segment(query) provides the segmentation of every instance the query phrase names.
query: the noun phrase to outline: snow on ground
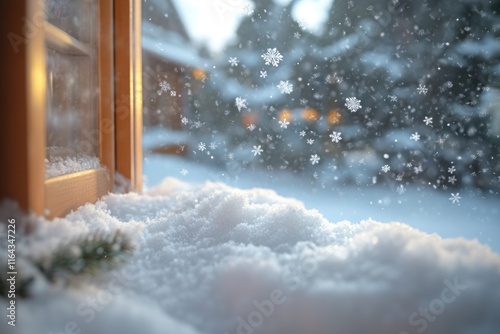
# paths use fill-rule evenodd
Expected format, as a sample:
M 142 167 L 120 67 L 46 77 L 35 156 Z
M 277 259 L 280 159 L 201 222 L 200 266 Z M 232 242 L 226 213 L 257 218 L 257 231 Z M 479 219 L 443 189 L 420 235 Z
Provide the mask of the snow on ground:
M 38 218 L 38 228 L 28 237 L 19 241 L 18 248 L 26 252 L 38 252 L 57 241 L 95 229 L 122 229 L 134 236 L 139 248 L 123 270 L 97 283 L 88 283 L 80 288 L 58 289 L 39 288 L 32 299 L 19 301 L 18 326 L 14 329 L 0 321 L 0 333 L 48 333 L 75 332 L 76 327 L 84 333 L 279 333 L 380 333 L 463 333 L 490 334 L 500 332 L 500 255 L 476 241 L 461 239 L 443 239 L 398 223 L 388 224 L 368 220 L 355 224 L 348 222 L 330 222 L 316 210 L 307 210 L 301 202 L 279 196 L 272 190 L 234 188 L 221 183 L 187 184 L 169 177 L 142 195 L 132 193 L 108 195 L 95 205 L 86 205 L 64 218 L 50 223 Z
M 490 246 L 495 252 L 500 252 L 500 197 L 470 189 L 459 189 L 462 198 L 458 204 L 451 204 L 449 193 L 422 186 L 407 186 L 403 194 L 399 194 L 395 185 L 344 186 L 340 184 L 333 189 L 323 189 L 313 185 L 307 179 L 280 171 L 269 172 L 265 170 L 225 171 L 180 157 L 150 154 L 146 156 L 144 167 L 146 187 L 158 184 L 167 175 L 172 175 L 184 180 L 201 184 L 206 181 L 223 182 L 235 187 L 246 189 L 257 187 L 274 189 L 281 196 L 298 199 L 309 209 L 316 209 L 331 222 L 346 220 L 356 223 L 369 218 L 382 222 L 401 222 L 428 233 L 436 233 L 443 237 L 450 238 L 463 237 L 469 239 L 477 239 L 483 244 Z M 156 140 L 146 136 L 149 145 Z M 189 174 L 182 175 L 183 170 Z

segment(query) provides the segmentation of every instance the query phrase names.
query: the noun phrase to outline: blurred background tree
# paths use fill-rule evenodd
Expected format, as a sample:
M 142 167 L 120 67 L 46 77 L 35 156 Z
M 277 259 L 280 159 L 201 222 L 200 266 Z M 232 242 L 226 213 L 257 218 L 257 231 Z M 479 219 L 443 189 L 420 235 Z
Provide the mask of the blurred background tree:
M 487 97 L 499 83 L 500 38 L 500 4 L 485 0 L 437 1 L 412 2 L 408 0 L 372 1 L 335 0 L 320 33 L 312 33 L 293 17 L 297 0 L 281 6 L 272 0 L 255 1 L 253 13 L 244 18 L 237 32 L 238 39 L 229 45 L 202 87 L 195 110 L 203 109 L 199 116 L 205 125 L 191 130 L 207 139 L 225 141 L 227 149 L 224 154 L 211 160 L 223 164 L 229 154 L 244 166 L 254 165 L 270 169 L 286 169 L 322 180 L 324 186 L 334 182 L 369 184 L 382 181 L 399 182 L 418 182 L 445 189 L 470 185 L 483 189 L 500 188 L 500 134 L 495 129 L 500 107 L 488 109 Z M 261 56 L 270 48 L 275 48 L 284 56 L 278 67 L 265 65 Z M 360 101 L 361 108 L 353 113 L 346 107 L 346 99 L 352 97 Z M 277 86 L 283 80 L 294 85 L 291 94 L 281 93 Z M 253 145 L 261 145 L 263 153 L 255 156 L 251 152 Z M 238 109 L 234 102 L 237 97 L 245 100 L 245 106 Z M 330 136 L 333 131 L 340 133 L 342 139 L 335 143 Z M 319 164 L 312 164 L 309 157 L 316 153 L 320 158 Z M 388 165 L 391 171 L 381 172 L 382 165 Z M 290 123 L 286 128 L 279 121 Z

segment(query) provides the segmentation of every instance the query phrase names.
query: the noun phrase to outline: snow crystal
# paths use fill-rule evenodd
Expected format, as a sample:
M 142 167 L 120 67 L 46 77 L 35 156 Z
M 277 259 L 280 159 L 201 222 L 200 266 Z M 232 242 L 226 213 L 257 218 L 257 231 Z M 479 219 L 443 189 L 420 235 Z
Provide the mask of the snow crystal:
M 228 61 L 232 67 L 238 66 L 239 60 L 238 61 L 237 57 L 230 57 Z
M 254 156 L 261 155 L 262 151 L 263 153 L 263 148 L 262 150 L 261 145 L 254 145 L 252 150 L 252 154 L 253 152 Z
M 280 81 L 280 82 L 277 86 L 281 93 L 284 94 L 290 94 L 293 90 L 293 84 L 291 84 L 288 80 L 286 81 Z
M 332 142 L 338 143 L 342 138 L 341 136 L 341 132 L 337 132 L 333 131 L 332 134 L 329 135 L 329 137 L 331 137 Z
M 266 53 L 262 54 L 261 56 L 264 60 L 265 61 L 265 65 L 271 65 L 277 67 L 282 60 L 283 60 L 283 56 L 280 53 L 276 48 L 268 48 Z
M 235 102 L 235 106 L 237 107 L 238 111 L 241 111 L 241 109 L 246 108 L 247 108 L 246 102 L 247 103 L 246 99 L 244 99 L 240 97 L 236 97 Z
M 241 190 L 217 183 L 198 185 L 186 184 L 174 179 L 165 179 L 161 184 L 142 195 L 133 193 L 107 196 L 94 205 L 86 205 L 64 218 L 49 222 L 37 217 L 36 229 L 19 246 L 26 253 L 45 251 L 68 238 L 96 229 L 126 229 L 140 246 L 126 267 L 102 282 L 86 284 L 78 288 L 45 291 L 23 301 L 18 312 L 19 333 L 64 332 L 64 326 L 70 321 L 76 322 L 83 332 L 132 334 L 139 333 L 284 333 L 357 333 L 415 333 L 426 327 L 426 333 L 489 334 L 499 332 L 500 256 L 478 242 L 461 239 L 442 239 L 436 235 L 429 235 L 399 223 L 384 224 L 369 220 L 356 224 L 346 222 L 330 223 L 316 210 L 306 210 L 301 202 L 278 196 L 274 191 L 261 189 Z M 90 301 L 102 300 L 106 294 L 109 301 L 97 304 L 100 310 L 91 312 Z M 123 288 L 117 293 L 110 293 L 111 282 Z M 10 332 L 4 320 L 0 325 L 1 333 Z M 5 308 L 6 302 L 0 298 L 0 306 Z
M 355 97 L 349 97 L 351 98 L 347 98 L 346 101 L 345 105 L 351 112 L 355 112 L 359 109 L 361 108 L 360 102 L 362 102 Z
M 427 94 L 428 88 L 424 87 L 426 86 L 422 84 L 419 84 L 419 88 L 418 86 L 417 90 L 419 94 L 420 96 L 420 94 L 424 94 L 425 96 L 426 92 Z

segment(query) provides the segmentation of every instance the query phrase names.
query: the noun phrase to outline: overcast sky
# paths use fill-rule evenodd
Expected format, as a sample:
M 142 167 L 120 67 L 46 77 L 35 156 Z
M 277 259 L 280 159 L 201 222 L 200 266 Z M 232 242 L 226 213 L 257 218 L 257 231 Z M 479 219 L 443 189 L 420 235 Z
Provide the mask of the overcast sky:
M 211 50 L 218 51 L 233 37 L 240 21 L 246 15 L 241 8 L 241 4 L 247 2 L 251 5 L 260 0 L 206 0 L 202 1 L 198 0 L 174 0 L 180 15 L 186 24 L 186 27 L 192 39 L 197 42 L 207 42 Z M 301 0 L 294 9 L 293 13 L 294 19 L 303 21 L 307 29 L 317 33 L 327 17 L 327 12 L 331 4 L 332 0 Z M 291 0 L 274 0 L 279 3 L 286 4 Z

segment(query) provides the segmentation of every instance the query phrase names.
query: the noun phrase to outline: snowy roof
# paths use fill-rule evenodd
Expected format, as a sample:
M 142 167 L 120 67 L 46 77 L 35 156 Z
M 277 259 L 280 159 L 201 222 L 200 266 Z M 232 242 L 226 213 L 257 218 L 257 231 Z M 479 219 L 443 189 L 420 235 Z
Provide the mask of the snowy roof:
M 145 6 L 143 10 L 142 39 L 142 45 L 143 51 L 172 62 L 182 65 L 193 67 L 205 67 L 206 60 L 204 60 L 199 56 L 197 51 L 193 46 L 184 24 L 177 11 L 174 4 L 169 0 L 152 0 L 149 6 Z
M 196 49 L 186 41 L 183 41 L 174 34 L 162 28 L 146 22 L 143 25 L 142 46 L 143 52 L 147 52 L 161 58 L 183 65 L 194 67 L 207 67 L 207 60 L 200 57 Z

